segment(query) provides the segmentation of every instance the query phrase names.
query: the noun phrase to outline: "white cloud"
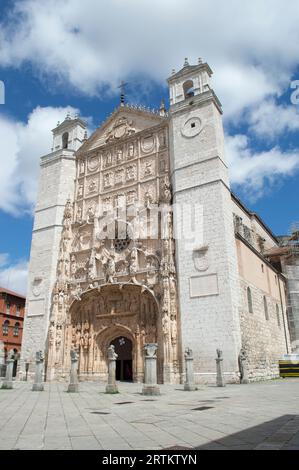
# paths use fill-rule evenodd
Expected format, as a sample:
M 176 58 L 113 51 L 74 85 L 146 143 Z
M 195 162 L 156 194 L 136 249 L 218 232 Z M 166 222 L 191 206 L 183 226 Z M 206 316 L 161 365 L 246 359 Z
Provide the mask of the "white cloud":
M 226 119 L 247 124 L 253 133 L 261 138 L 275 139 L 280 133 L 299 130 L 298 117 L 295 107 L 276 104 L 276 97 L 288 90 L 290 81 L 298 63 L 299 28 L 297 24 L 299 15 L 299 2 L 290 2 L 287 9 L 280 0 L 253 0 L 249 2 L 213 0 L 154 0 L 141 2 L 137 0 L 84 0 L 17 0 L 13 11 L 0 23 L 0 66 L 19 67 L 29 62 L 41 77 L 55 78 L 55 83 L 65 83 L 90 96 L 114 92 L 121 79 L 130 81 L 133 89 L 136 76 L 158 81 L 162 85 L 173 67 L 180 68 L 185 56 L 189 56 L 190 63 L 195 63 L 199 54 L 209 62 L 215 72 L 214 87 L 222 102 Z M 65 116 L 65 109 L 48 107 L 34 109 L 25 124 L 0 117 L 1 164 L 0 183 L 0 208 L 14 214 L 30 209 L 35 201 L 39 157 L 51 149 L 51 128 Z M 250 141 L 244 136 L 228 137 L 227 145 L 232 163 L 231 174 L 233 183 L 246 186 L 257 196 L 262 194 L 264 183 L 268 186 L 279 177 L 290 176 L 298 169 L 298 152 L 283 152 L 277 145 L 268 151 L 257 153 L 250 149 Z M 136 90 L 141 87 L 136 78 Z
M 7 18 L 0 29 L 0 40 L 1 48 L 0 65 L 16 67 L 29 61 L 41 75 L 53 75 L 92 96 L 107 88 L 114 90 L 119 81 L 140 74 L 163 84 L 173 67 L 181 67 L 183 59 L 186 55 L 194 62 L 200 54 L 207 60 L 215 71 L 215 87 L 223 104 L 227 116 L 233 116 L 254 103 L 289 86 L 289 81 L 298 61 L 299 30 L 298 26 L 299 2 L 289 2 L 287 9 L 280 0 L 253 0 L 249 2 L 213 0 L 153 0 L 149 1 L 131 0 L 111 0 L 107 1 L 81 0 L 25 0 L 16 2 L 16 10 Z
M 296 106 L 290 105 L 277 105 L 273 99 L 269 99 L 262 102 L 258 105 L 252 108 L 248 114 L 247 118 L 247 122 L 249 125 L 249 130 L 262 139 L 266 138 L 274 140 L 274 139 L 287 132 L 299 131 L 299 115 Z
M 267 151 L 255 152 L 250 148 L 250 143 L 248 137 L 244 135 L 226 136 L 226 152 L 230 170 L 230 175 L 232 184 L 242 189 L 245 194 L 253 200 L 262 196 L 265 190 L 280 181 L 285 177 L 291 176 L 294 172 L 299 170 L 299 151 L 282 152 L 277 146 Z
M 35 202 L 37 187 L 39 167 L 39 161 L 41 156 L 50 152 L 52 144 L 52 136 L 51 131 L 59 121 L 63 121 L 67 112 L 75 113 L 78 111 L 70 107 L 66 108 L 38 107 L 31 112 L 26 123 L 14 121 L 4 116 L 0 116 L 0 129 L 1 161 L 0 184 L 0 209 L 15 215 L 19 215 L 23 211 L 31 211 Z
M 0 253 L 0 286 L 9 289 L 13 290 L 21 294 L 26 294 L 27 286 L 28 265 L 27 261 L 20 260 L 13 264 L 9 264 L 9 257 L 7 253 Z

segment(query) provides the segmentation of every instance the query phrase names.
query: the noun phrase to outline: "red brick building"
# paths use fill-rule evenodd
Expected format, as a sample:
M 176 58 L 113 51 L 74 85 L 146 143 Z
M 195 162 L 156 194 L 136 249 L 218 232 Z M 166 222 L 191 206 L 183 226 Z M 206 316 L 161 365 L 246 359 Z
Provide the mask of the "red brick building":
M 9 351 L 13 349 L 15 353 L 21 353 L 21 348 L 24 318 L 25 304 L 26 298 L 22 295 L 4 288 L 0 288 L 0 341 L 4 341 L 5 361 Z M 14 375 L 16 374 L 17 364 L 15 360 Z

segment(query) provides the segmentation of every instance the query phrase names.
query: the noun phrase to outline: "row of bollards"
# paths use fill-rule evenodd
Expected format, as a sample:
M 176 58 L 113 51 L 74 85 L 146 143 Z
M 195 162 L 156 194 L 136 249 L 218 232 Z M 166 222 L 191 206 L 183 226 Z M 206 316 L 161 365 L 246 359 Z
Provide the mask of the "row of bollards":
M 148 343 L 144 345 L 144 382 L 142 390 L 142 395 L 160 395 L 160 390 L 157 381 L 157 351 L 158 347 L 157 343 Z M 116 382 L 116 361 L 119 356 L 115 353 L 115 349 L 113 345 L 110 345 L 107 352 L 108 366 L 108 382 L 106 386 L 106 392 L 111 394 L 118 393 L 118 388 Z M 194 380 L 193 359 L 193 354 L 191 348 L 186 348 L 184 356 L 185 360 L 186 379 L 184 385 L 184 391 L 190 391 L 197 390 Z M 72 349 L 70 353 L 71 359 L 70 381 L 67 391 L 72 393 L 79 392 L 78 367 L 79 355 L 77 351 Z M 44 361 L 44 356 L 42 351 L 36 351 L 36 365 L 34 382 L 32 387 L 32 391 L 44 391 L 43 379 Z M 11 350 L 7 358 L 6 375 L 1 388 L 4 389 L 13 389 L 13 374 L 14 354 Z M 223 354 L 221 350 L 217 348 L 216 367 L 216 385 L 224 388 L 225 384 L 223 369 Z M 239 356 L 240 380 L 241 383 L 248 383 L 248 374 L 246 364 L 246 354 L 242 349 Z

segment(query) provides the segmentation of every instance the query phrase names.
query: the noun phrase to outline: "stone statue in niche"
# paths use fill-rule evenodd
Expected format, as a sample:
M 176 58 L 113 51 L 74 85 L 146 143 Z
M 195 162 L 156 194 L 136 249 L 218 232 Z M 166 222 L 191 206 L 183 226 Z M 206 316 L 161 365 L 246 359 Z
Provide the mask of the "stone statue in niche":
M 133 282 L 137 282 L 135 276 L 138 270 L 138 251 L 136 247 L 133 247 L 131 251 L 130 257 L 129 270 L 131 277 L 132 275 L 132 280 Z
M 164 181 L 162 187 L 162 198 L 164 202 L 169 203 L 171 202 L 171 186 L 168 175 L 166 177 L 165 175 Z
M 123 157 L 123 153 L 121 149 L 118 149 L 117 152 L 117 163 L 120 163 L 121 162 Z
M 106 281 L 106 282 L 111 283 L 115 282 L 114 281 L 115 271 L 115 263 L 114 254 L 111 254 L 107 262 L 104 266 Z
M 93 206 L 90 206 L 87 211 L 87 223 L 92 224 L 93 224 L 94 220 L 95 212 L 95 210 Z
M 74 254 L 71 257 L 71 268 L 70 266 L 71 277 L 75 277 L 76 271 L 77 271 L 77 267 L 76 258 Z
M 111 186 L 112 184 L 112 174 L 110 173 L 106 173 L 104 176 L 104 187 L 106 188 Z
M 78 187 L 78 191 L 77 195 L 79 198 L 83 197 L 83 195 L 84 187 L 82 183 L 80 183 Z
M 146 191 L 145 196 L 144 194 L 145 206 L 148 210 L 149 209 L 152 203 L 152 197 L 150 193 L 148 192 L 150 191 Z
M 128 147 L 128 157 L 130 158 L 134 157 L 134 144 L 132 143 L 130 143 Z
M 149 161 L 145 163 L 144 174 L 145 177 L 152 176 L 153 174 L 153 162 Z
M 83 160 L 81 160 L 80 163 L 80 172 L 81 174 L 85 172 L 85 164 Z
M 78 207 L 76 217 L 76 221 L 79 223 L 83 222 L 82 221 L 82 208 L 80 207 Z
M 97 191 L 96 190 L 96 184 L 95 180 L 91 180 L 88 187 L 90 193 L 93 192 Z

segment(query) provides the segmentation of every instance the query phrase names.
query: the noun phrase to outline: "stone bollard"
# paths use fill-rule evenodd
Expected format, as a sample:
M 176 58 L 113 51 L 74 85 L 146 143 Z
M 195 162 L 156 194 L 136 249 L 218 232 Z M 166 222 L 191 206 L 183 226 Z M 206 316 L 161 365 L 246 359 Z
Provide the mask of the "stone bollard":
M 193 353 L 191 349 L 190 348 L 186 348 L 184 355 L 185 359 L 186 371 L 186 380 L 184 384 L 184 390 L 187 391 L 192 391 L 196 390 L 196 388 L 194 384 L 194 380 L 193 361 Z
M 70 381 L 67 392 L 74 393 L 79 392 L 78 379 L 78 351 L 74 349 L 71 349 L 70 353 L 71 359 Z
M 242 348 L 240 351 L 238 360 L 239 360 L 240 379 L 240 383 L 243 384 L 248 384 L 249 382 L 248 376 L 247 359 L 247 355 L 244 349 Z
M 217 373 L 216 378 L 216 383 L 217 387 L 224 387 L 225 385 L 224 377 L 223 372 L 223 362 L 222 351 L 218 349 L 215 351 L 217 352 L 216 365 L 216 369 Z
M 11 350 L 8 355 L 8 357 L 6 363 L 6 373 L 5 378 L 2 384 L 2 389 L 13 389 L 13 369 L 15 357 L 13 350 Z
M 42 351 L 37 351 L 36 354 L 36 364 L 35 377 L 34 382 L 32 387 L 32 391 L 44 391 L 43 376 L 44 356 Z
M 107 358 L 108 356 L 108 383 L 106 387 L 106 393 L 108 393 L 113 394 L 118 393 L 118 388 L 116 382 L 116 360 L 118 356 L 115 352 L 115 348 L 114 345 L 110 345 L 108 349 Z
M 144 383 L 142 391 L 142 395 L 160 395 L 160 390 L 157 384 L 157 356 L 156 354 L 158 346 L 157 343 L 148 343 L 144 345 L 145 360 L 144 367 Z

